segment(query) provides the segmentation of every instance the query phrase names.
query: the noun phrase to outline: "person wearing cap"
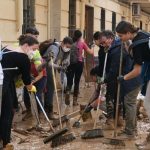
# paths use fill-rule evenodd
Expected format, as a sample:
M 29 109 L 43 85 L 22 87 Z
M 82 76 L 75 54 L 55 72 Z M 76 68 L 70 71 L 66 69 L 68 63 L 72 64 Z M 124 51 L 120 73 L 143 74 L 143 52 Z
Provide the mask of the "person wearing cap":
M 69 66 L 70 62 L 70 49 L 73 43 L 72 38 L 68 37 L 65 37 L 62 42 L 63 43 L 59 44 L 55 42 L 49 46 L 43 55 L 43 58 L 47 58 L 50 53 L 53 53 L 53 59 L 54 65 L 53 65 L 55 70 L 58 70 L 60 72 L 65 72 L 66 68 Z M 48 63 L 46 67 L 47 75 L 47 79 L 46 90 L 44 98 L 45 105 L 44 106 L 46 111 L 49 118 L 50 119 L 55 119 L 53 112 L 53 104 L 54 86 L 54 81 L 52 72 L 51 63 Z

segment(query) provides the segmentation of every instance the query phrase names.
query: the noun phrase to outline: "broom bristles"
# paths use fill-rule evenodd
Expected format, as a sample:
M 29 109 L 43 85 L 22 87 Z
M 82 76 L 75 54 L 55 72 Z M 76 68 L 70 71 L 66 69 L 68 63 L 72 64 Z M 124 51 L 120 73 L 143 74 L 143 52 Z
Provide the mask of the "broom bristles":
M 75 139 L 76 139 L 75 135 L 73 133 L 69 133 L 71 134 L 62 135 L 53 139 L 51 145 L 52 148 L 62 145 L 67 144 L 65 143 L 71 142 Z
M 47 137 L 43 140 L 44 144 L 45 144 L 57 137 L 61 136 L 61 135 L 66 133 L 69 129 L 68 128 L 64 128 L 60 130 L 59 130 Z
M 104 137 L 104 135 L 102 129 L 94 129 L 92 130 L 88 130 L 83 133 L 81 133 L 81 138 L 84 139 L 91 139 L 95 138 Z

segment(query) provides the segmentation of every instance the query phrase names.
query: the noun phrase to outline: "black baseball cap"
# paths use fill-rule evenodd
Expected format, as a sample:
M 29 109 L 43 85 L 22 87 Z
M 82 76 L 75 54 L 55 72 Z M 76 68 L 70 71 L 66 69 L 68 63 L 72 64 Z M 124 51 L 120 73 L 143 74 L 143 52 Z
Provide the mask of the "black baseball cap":
M 25 32 L 25 34 L 26 34 L 39 35 L 39 31 L 34 27 L 28 27 Z

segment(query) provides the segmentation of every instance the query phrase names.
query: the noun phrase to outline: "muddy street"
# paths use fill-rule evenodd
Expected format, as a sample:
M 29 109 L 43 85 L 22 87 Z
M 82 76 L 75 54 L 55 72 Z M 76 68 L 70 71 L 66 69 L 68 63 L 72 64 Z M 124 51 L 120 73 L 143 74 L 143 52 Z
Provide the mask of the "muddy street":
M 64 122 L 63 127 L 68 126 L 70 129 L 69 133 L 70 132 L 74 132 L 72 133 L 76 136 L 75 140 L 64 145 L 59 146 L 55 148 L 51 148 L 51 143 L 45 144 L 44 145 L 43 140 L 48 134 L 52 134 L 47 130 L 49 130 L 49 126 L 44 117 L 42 113 L 41 112 L 39 118 L 40 116 L 42 130 L 37 130 L 34 128 L 36 125 L 36 121 L 34 117 L 30 117 L 30 118 L 24 121 L 22 121 L 23 114 L 21 108 L 20 111 L 15 115 L 12 132 L 12 141 L 16 150 L 48 150 L 52 149 L 57 150 L 78 150 L 76 149 L 85 150 L 102 150 L 109 149 L 113 150 L 117 149 L 122 150 L 120 149 L 129 150 L 136 150 L 135 142 L 139 142 L 139 143 L 143 142 L 146 136 L 147 131 L 150 127 L 149 123 L 145 121 L 138 121 L 138 138 L 134 141 L 124 141 L 125 145 L 124 146 L 118 145 L 110 145 L 106 139 L 105 138 L 112 138 L 113 136 L 113 130 L 107 131 L 109 130 L 104 130 L 104 138 L 90 139 L 92 140 L 81 140 L 80 135 L 83 131 L 94 128 L 93 127 L 93 125 L 96 114 L 96 111 L 92 111 L 92 119 L 90 119 L 85 122 L 81 121 L 81 127 L 79 128 L 73 128 L 72 126 L 75 121 L 79 118 L 79 114 L 74 117 L 70 119 L 69 123 L 65 124 Z M 81 84 L 81 88 L 79 100 L 80 103 L 83 104 L 87 103 L 94 89 L 94 85 L 93 84 L 87 85 Z M 69 114 L 74 112 L 78 110 L 80 110 L 80 106 L 72 107 L 73 106 L 67 107 L 63 104 L 62 114 Z M 100 114 L 102 119 L 98 120 L 97 127 L 101 127 L 100 128 L 104 125 L 105 122 L 105 118 L 102 114 L 102 110 L 98 113 Z M 59 93 L 59 99 L 61 99 L 61 90 Z M 54 110 L 57 110 L 56 104 Z M 120 128 L 117 130 L 119 131 L 122 129 Z M 57 114 L 56 112 L 56 116 L 58 116 Z

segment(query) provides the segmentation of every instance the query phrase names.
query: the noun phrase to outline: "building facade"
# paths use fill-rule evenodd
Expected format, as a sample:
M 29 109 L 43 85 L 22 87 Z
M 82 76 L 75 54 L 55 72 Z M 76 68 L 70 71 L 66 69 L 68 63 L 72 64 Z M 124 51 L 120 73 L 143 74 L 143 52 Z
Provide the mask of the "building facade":
M 133 12 L 132 5 L 134 3 L 129 3 L 126 1 L 122 0 L 0 0 L 0 36 L 4 44 L 5 43 L 12 43 L 16 41 L 19 35 L 23 33 L 25 29 L 29 26 L 36 26 L 39 31 L 40 31 L 40 35 L 39 40 L 41 41 L 45 40 L 49 38 L 55 38 L 60 41 L 64 36 L 71 35 L 75 29 L 79 29 L 82 31 L 85 38 L 89 42 L 91 41 L 92 35 L 94 31 L 100 31 L 105 29 L 109 29 L 115 31 L 115 27 L 118 22 L 122 20 L 132 21 L 136 26 L 139 26 L 142 30 L 150 31 L 150 13 L 145 11 L 143 6 L 138 17 L 133 17 L 132 12 Z M 149 6 L 150 2 L 147 2 Z M 138 2 L 141 3 L 141 1 Z

